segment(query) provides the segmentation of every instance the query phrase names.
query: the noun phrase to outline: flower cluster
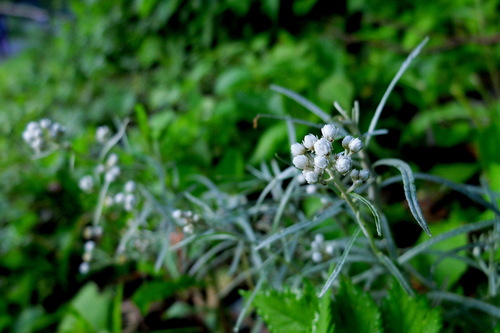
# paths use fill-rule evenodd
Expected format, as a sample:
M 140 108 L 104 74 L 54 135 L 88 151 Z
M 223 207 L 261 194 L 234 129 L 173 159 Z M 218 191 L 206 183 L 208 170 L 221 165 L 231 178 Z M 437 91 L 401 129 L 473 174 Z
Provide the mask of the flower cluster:
M 98 165 L 96 170 L 99 174 L 104 173 L 104 178 L 106 182 L 110 183 L 116 180 L 116 179 L 120 174 L 120 167 L 117 165 L 118 161 L 118 156 L 114 153 L 109 155 L 104 165 L 102 164 Z
M 200 218 L 198 214 L 194 213 L 191 211 L 184 211 L 177 209 L 172 214 L 172 215 L 183 229 L 183 232 L 189 234 L 193 233 L 194 229 L 194 224 L 199 221 Z
M 321 234 L 316 234 L 314 239 L 311 243 L 311 247 L 312 253 L 311 258 L 314 262 L 318 263 L 322 261 L 323 261 L 324 255 L 331 256 L 334 254 L 334 248 L 333 244 L 326 243 L 324 240 L 324 236 Z
M 84 252 L 82 256 L 82 262 L 79 267 L 79 272 L 82 274 L 87 274 L 90 269 L 90 261 L 92 260 L 93 254 L 95 247 L 95 239 L 99 239 L 102 235 L 103 230 L 101 226 L 87 226 L 84 230 L 83 235 L 86 240 L 84 244 Z
M 125 211 L 132 211 L 135 205 L 137 200 L 135 194 L 134 194 L 136 187 L 136 185 L 134 181 L 130 180 L 125 183 L 124 187 L 124 191 L 116 194 L 113 199 L 113 202 L 117 204 L 123 204 Z
M 29 122 L 26 128 L 22 134 L 23 139 L 36 153 L 40 153 L 48 149 L 50 144 L 60 144 L 63 136 L 65 132 L 64 128 L 58 122 L 54 122 L 49 119 L 44 118 L 37 122 Z
M 349 135 L 343 138 L 342 143 L 343 151 L 334 155 L 332 145 L 335 140 L 339 130 L 332 124 L 326 124 L 321 130 L 323 136 L 319 139 L 316 135 L 310 134 L 306 135 L 301 143 L 294 143 L 291 147 L 291 152 L 293 156 L 293 163 L 297 168 L 302 170 L 303 175 L 307 183 L 311 184 L 324 182 L 324 177 L 325 173 L 331 175 L 335 171 L 343 175 L 348 174 L 353 168 L 352 156 L 360 151 L 363 147 L 363 143 L 359 138 L 355 138 Z M 353 176 L 361 182 L 355 183 L 357 187 L 362 181 L 366 181 L 370 175 L 368 170 L 355 170 L 359 173 Z

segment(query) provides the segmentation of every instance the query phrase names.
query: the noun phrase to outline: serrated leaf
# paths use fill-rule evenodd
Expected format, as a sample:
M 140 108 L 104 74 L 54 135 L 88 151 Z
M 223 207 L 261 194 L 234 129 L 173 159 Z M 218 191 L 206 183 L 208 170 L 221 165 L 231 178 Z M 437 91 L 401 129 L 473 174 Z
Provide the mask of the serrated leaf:
M 383 165 L 396 167 L 401 173 L 402 177 L 405 196 L 409 205 L 410 210 L 412 214 L 418 223 L 425 232 L 430 236 L 432 236 L 429 229 L 426 221 L 421 210 L 418 202 L 417 197 L 416 189 L 414 183 L 414 177 L 411 169 L 408 164 L 401 160 L 397 159 L 383 159 L 375 162 L 373 167 Z
M 382 332 L 381 314 L 378 307 L 368 293 L 366 293 L 356 287 L 347 280 L 342 280 L 338 293 L 335 297 L 333 304 L 333 321 L 335 324 L 335 329 L 336 333 L 364 333 L 368 332 L 373 333 Z
M 334 333 L 335 329 L 335 326 L 333 322 L 332 308 L 332 304 L 331 289 L 329 289 L 327 293 L 319 300 L 319 305 L 317 322 L 314 323 L 312 331 L 314 333 Z
M 254 299 L 253 304 L 256 308 L 258 313 L 265 321 L 270 332 L 275 333 L 310 333 L 314 320 L 317 315 L 318 300 L 314 294 L 302 293 L 296 291 L 286 290 L 282 291 L 270 290 L 259 292 Z
M 386 333 L 397 333 L 401 332 L 410 333 L 416 333 L 423 332 L 430 333 L 439 332 L 441 328 L 441 319 L 439 309 L 430 307 L 427 303 L 425 298 L 419 296 L 415 297 L 408 296 L 395 282 L 389 290 L 387 295 L 383 300 L 381 308 L 384 321 L 384 328 Z

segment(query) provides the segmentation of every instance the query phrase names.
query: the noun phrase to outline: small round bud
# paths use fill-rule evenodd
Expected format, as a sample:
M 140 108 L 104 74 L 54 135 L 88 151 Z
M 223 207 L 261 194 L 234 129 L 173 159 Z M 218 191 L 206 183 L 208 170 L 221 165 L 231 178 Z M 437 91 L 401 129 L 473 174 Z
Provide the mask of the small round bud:
M 323 258 L 321 253 L 316 251 L 317 252 L 313 252 L 312 256 L 312 260 L 317 263 L 321 262 Z
M 88 273 L 90 269 L 90 266 L 88 262 L 82 262 L 79 266 L 79 270 L 80 274 L 84 274 L 83 275 Z
M 113 153 L 108 156 L 108 158 L 106 162 L 106 167 L 110 168 L 116 165 L 118 161 L 118 155 Z
M 191 224 L 186 224 L 183 228 L 183 232 L 189 234 L 193 233 L 194 229 L 193 225 Z
M 90 240 L 84 243 L 84 248 L 85 252 L 92 252 L 94 250 L 95 246 L 95 242 Z
M 475 246 L 472 251 L 473 255 L 476 257 L 480 257 L 481 255 L 481 248 L 479 246 Z
M 309 134 L 304 137 L 303 144 L 307 149 L 312 150 L 316 141 L 318 141 L 318 137 L 317 136 L 312 134 Z
M 320 139 L 314 143 L 314 149 L 317 155 L 322 156 L 328 155 L 331 153 L 332 147 L 331 143 L 326 139 L 324 138 L 322 138 Z
M 93 235 L 96 237 L 98 237 L 102 236 L 103 230 L 102 226 L 94 226 L 93 229 Z
M 356 153 L 360 151 L 363 147 L 364 145 L 362 141 L 358 138 L 356 138 L 350 141 L 348 146 L 351 152 Z
M 324 241 L 324 235 L 322 234 L 316 234 L 314 238 L 314 241 L 320 244 Z
M 363 181 L 367 181 L 370 177 L 370 171 L 366 169 L 364 169 L 359 172 L 359 178 Z
M 120 173 L 120 169 L 118 166 L 114 166 L 105 173 L 105 181 L 110 183 L 116 180 Z
M 83 177 L 79 180 L 79 187 L 82 191 L 87 192 L 88 192 L 92 191 L 94 184 L 92 176 L 88 175 Z
M 306 148 L 300 143 L 295 143 L 291 145 L 291 152 L 293 156 L 302 155 L 306 153 Z
M 49 127 L 50 127 L 52 123 L 50 119 L 44 118 L 39 121 L 40 127 L 44 129 L 49 129 Z
M 325 169 L 328 165 L 329 161 L 327 160 L 329 159 L 324 156 L 317 156 L 316 158 L 315 156 L 314 163 L 315 167 L 322 169 Z
M 317 183 L 319 178 L 319 174 L 317 172 L 313 171 L 306 171 L 304 174 L 304 176 L 306 180 L 307 183 L 312 184 Z
M 356 169 L 353 169 L 350 174 L 350 176 L 353 181 L 358 180 L 360 175 L 360 171 Z
M 353 137 L 349 135 L 345 137 L 344 138 L 342 141 L 342 147 L 346 149 L 350 148 L 349 147 L 349 143 L 353 140 Z
M 124 191 L 130 193 L 135 191 L 136 185 L 134 181 L 130 180 L 126 182 L 124 186 Z
M 351 168 L 352 162 L 350 157 L 346 156 L 340 156 L 337 160 L 335 166 L 338 172 L 342 174 L 345 174 L 351 170 Z
M 309 159 L 304 155 L 297 155 L 299 156 L 295 156 L 293 160 L 293 164 L 299 169 L 304 169 L 309 166 Z
M 325 124 L 321 130 L 323 137 L 330 141 L 334 141 L 336 136 L 338 132 L 338 130 L 335 126 L 331 124 L 327 124 L 326 126 Z
M 308 185 L 304 188 L 306 189 L 306 193 L 308 194 L 312 194 L 316 193 L 317 189 L 317 186 L 315 185 Z
M 96 130 L 96 132 L 95 137 L 97 142 L 101 143 L 105 143 L 109 137 L 110 131 L 109 127 L 105 126 L 99 126 Z
M 124 200 L 124 209 L 127 211 L 132 211 L 136 201 L 135 195 L 129 193 L 125 195 Z
M 177 209 L 173 211 L 172 216 L 176 219 L 180 219 L 182 216 L 182 211 L 179 209 Z
M 82 257 L 82 260 L 85 262 L 90 262 L 92 259 L 92 253 L 90 252 L 85 252 Z
M 123 203 L 125 199 L 125 195 L 121 192 L 117 193 L 114 197 L 114 202 L 117 204 L 121 204 Z
M 334 245 L 332 244 L 327 244 L 325 248 L 325 252 L 330 255 L 332 255 L 334 252 Z

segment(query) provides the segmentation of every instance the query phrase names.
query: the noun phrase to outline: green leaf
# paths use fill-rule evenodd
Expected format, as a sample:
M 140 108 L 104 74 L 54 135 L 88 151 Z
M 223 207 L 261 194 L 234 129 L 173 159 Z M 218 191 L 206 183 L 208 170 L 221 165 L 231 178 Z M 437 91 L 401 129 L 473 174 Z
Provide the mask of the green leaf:
M 425 298 L 420 296 L 414 297 L 409 296 L 400 288 L 398 284 L 393 283 L 382 303 L 381 310 L 384 321 L 384 328 L 386 333 L 398 333 L 402 332 L 409 333 L 417 333 L 421 332 L 432 333 L 439 332 L 441 327 L 441 319 L 439 309 L 430 307 L 427 303 Z
M 215 85 L 215 92 L 220 95 L 227 94 L 225 93 L 230 93 L 240 84 L 251 79 L 251 73 L 247 69 L 243 68 L 232 68 L 222 73 L 220 76 L 219 76 Z
M 313 326 L 314 319 L 317 314 L 318 300 L 314 294 L 304 293 L 287 289 L 283 291 L 269 290 L 259 292 L 255 297 L 253 303 L 256 308 L 258 313 L 264 320 L 271 333 L 310 333 Z
M 151 132 L 150 129 L 148 122 L 148 116 L 146 111 L 143 105 L 139 104 L 137 104 L 135 108 L 138 126 L 142 135 L 146 140 L 147 141 L 149 141 Z
M 316 323 L 314 323 L 312 333 L 334 333 L 335 329 L 335 326 L 333 322 L 332 303 L 332 296 L 331 294 L 332 292 L 330 288 L 325 295 L 320 299 L 319 304 L 319 314 L 318 319 Z
M 326 103 L 331 103 L 336 101 L 345 109 L 350 109 L 353 104 L 354 88 L 352 83 L 348 79 L 348 78 L 341 74 L 334 74 L 321 83 L 318 89 L 318 97 Z
M 381 324 L 381 315 L 377 306 L 369 294 L 359 289 L 345 278 L 341 283 L 333 304 L 333 320 L 335 324 L 335 329 L 336 333 L 364 333 L 368 332 L 373 333 L 382 332 Z
M 295 14 L 301 16 L 307 14 L 317 2 L 317 0 L 297 0 L 293 2 L 293 10 Z
M 381 235 L 381 221 L 380 214 L 378 210 L 370 201 L 358 194 L 353 192 L 354 193 L 350 193 L 351 196 L 357 199 L 367 206 L 372 214 L 375 220 L 376 227 L 377 233 L 380 237 Z
M 250 160 L 252 164 L 260 162 L 268 159 L 272 157 L 279 148 L 279 147 L 287 144 L 287 131 L 285 123 L 279 123 L 274 125 L 265 131 L 262 135 Z
M 409 205 L 412 214 L 418 223 L 425 232 L 431 237 L 431 234 L 426 221 L 423 215 L 418 202 L 417 197 L 416 189 L 414 183 L 414 177 L 411 169 L 408 164 L 401 160 L 397 159 L 383 159 L 374 163 L 374 167 L 382 165 L 392 166 L 398 168 L 402 175 L 403 184 L 404 188 L 405 196 Z

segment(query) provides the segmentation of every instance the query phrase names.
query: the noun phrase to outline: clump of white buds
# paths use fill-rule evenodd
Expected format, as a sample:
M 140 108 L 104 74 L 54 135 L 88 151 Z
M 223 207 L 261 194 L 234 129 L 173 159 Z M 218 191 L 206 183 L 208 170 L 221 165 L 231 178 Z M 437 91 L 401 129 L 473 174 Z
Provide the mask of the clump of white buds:
M 120 167 L 117 165 L 118 161 L 118 155 L 113 153 L 108 156 L 108 157 L 104 165 L 103 164 L 99 164 L 96 168 L 97 173 L 102 174 L 100 173 L 104 173 L 104 178 L 106 182 L 110 183 L 115 181 L 120 174 Z
M 333 256 L 334 252 L 334 247 L 332 243 L 330 242 L 325 242 L 324 237 L 322 234 L 316 234 L 313 241 L 312 241 L 310 246 L 311 248 L 312 253 L 311 254 L 311 258 L 314 262 L 318 263 L 322 261 L 325 257 L 329 257 Z
M 29 122 L 26 127 L 22 134 L 23 139 L 36 153 L 40 153 L 47 150 L 52 145 L 56 146 L 61 144 L 62 140 L 65 130 L 58 122 L 54 122 L 49 119 L 44 118 L 36 122 Z
M 338 128 L 331 124 L 326 124 L 321 129 L 322 137 L 318 138 L 315 134 L 309 134 L 304 137 L 301 143 L 293 143 L 291 146 L 291 152 L 293 156 L 292 162 L 294 166 L 302 171 L 305 181 L 310 184 L 327 182 L 337 173 L 344 176 L 350 173 L 353 169 L 353 155 L 359 152 L 363 147 L 363 143 L 360 138 L 355 138 L 349 135 L 345 136 L 340 143 L 345 150 L 336 154 L 333 151 L 333 144 L 339 132 Z M 370 174 L 368 170 L 361 170 L 356 179 L 357 181 L 356 186 L 369 178 Z M 330 178 L 325 180 L 326 173 Z
M 178 223 L 182 228 L 183 232 L 187 234 L 192 234 L 194 231 L 194 227 L 195 225 L 200 219 L 199 215 L 188 210 L 189 211 L 183 211 L 179 209 L 177 209 L 173 211 L 172 215 L 173 217 Z
M 95 138 L 97 142 L 102 144 L 106 143 L 109 139 L 111 135 L 111 132 L 108 126 L 100 126 L 96 128 Z
M 115 204 L 123 205 L 124 210 L 127 211 L 132 211 L 136 204 L 137 200 L 136 196 L 134 193 L 136 188 L 136 184 L 134 181 L 130 180 L 125 183 L 123 192 L 118 192 L 114 197 L 112 200 Z

